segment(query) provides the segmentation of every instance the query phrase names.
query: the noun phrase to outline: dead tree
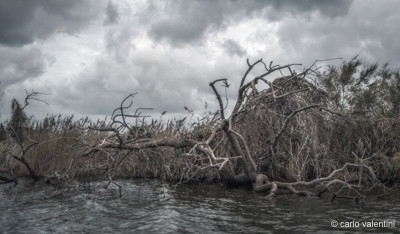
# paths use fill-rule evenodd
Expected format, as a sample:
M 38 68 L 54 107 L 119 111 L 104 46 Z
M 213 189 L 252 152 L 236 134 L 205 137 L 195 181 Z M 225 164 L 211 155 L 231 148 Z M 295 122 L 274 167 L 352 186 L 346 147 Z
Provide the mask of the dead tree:
M 38 142 L 34 140 L 28 138 L 25 132 L 28 124 L 28 119 L 24 111 L 24 110 L 30 103 L 30 101 L 34 100 L 48 104 L 36 97 L 44 93 L 35 92 L 35 91 L 30 92 L 26 91 L 26 96 L 24 100 L 24 105 L 22 105 L 15 99 L 12 100 L 11 109 L 12 107 L 12 115 L 11 120 L 7 127 L 10 137 L 8 140 L 6 135 L 4 140 L 10 147 L 5 153 L 7 157 L 11 156 L 11 157 L 24 165 L 32 179 L 37 182 L 40 178 L 39 177 L 26 159 L 26 157 L 31 149 L 38 145 L 46 143 L 44 142 Z M 17 183 L 17 179 L 1 176 L 0 180 L 7 182 L 13 182 Z
M 286 91 L 286 86 L 292 82 L 303 81 L 309 76 L 317 73 L 315 64 L 299 73 L 294 72 L 293 67 L 301 64 L 274 65 L 271 61 L 268 65 L 261 59 L 253 63 L 247 59 L 248 67 L 240 81 L 237 97 L 233 110 L 229 115 L 226 113 L 225 106 L 218 89 L 217 85 L 221 83 L 224 88 L 229 87 L 228 80 L 224 78 L 215 80 L 209 84 L 215 95 L 219 105 L 219 111 L 220 121 L 214 126 L 210 126 L 210 135 L 204 139 L 196 140 L 188 138 L 182 139 L 160 138 L 129 138 L 123 133 L 137 131 L 138 123 L 145 124 L 144 120 L 147 116 L 141 114 L 142 107 L 138 109 L 132 114 L 127 114 L 128 109 L 132 106 L 132 102 L 125 103 L 136 94 L 130 95 L 122 101 L 120 107 L 116 108 L 111 117 L 112 121 L 108 127 L 99 129 L 93 127 L 91 130 L 108 132 L 109 134 L 94 145 L 88 147 L 83 156 L 102 152 L 112 158 L 121 150 L 129 150 L 133 152 L 151 148 L 169 147 L 186 149 L 186 153 L 180 156 L 202 158 L 204 162 L 201 166 L 197 166 L 199 170 L 206 170 L 217 169 L 223 181 L 231 185 L 251 185 L 256 192 L 268 192 L 269 196 L 274 196 L 278 190 L 285 190 L 290 193 L 307 196 L 319 196 L 329 190 L 335 191 L 334 198 L 340 197 L 343 191 L 357 199 L 361 198 L 360 185 L 353 185 L 346 179 L 340 178 L 338 174 L 352 169 L 365 171 L 359 174 L 358 181 L 366 181 L 375 184 L 380 184 L 373 171 L 367 164 L 365 160 L 357 160 L 357 163 L 346 163 L 341 168 L 334 170 L 327 176 L 318 178 L 308 181 L 282 182 L 278 181 L 270 181 L 266 175 L 260 172 L 259 166 L 254 159 L 247 141 L 239 131 L 236 125 L 238 116 L 245 116 L 250 110 L 251 103 L 266 97 L 276 101 L 292 95 L 310 92 L 312 87 L 306 86 L 293 90 Z M 269 143 L 269 150 L 265 158 L 274 159 L 277 145 L 290 122 L 297 114 L 313 109 L 318 109 L 332 114 L 338 114 L 331 111 L 321 104 L 311 104 L 291 111 L 287 115 L 275 136 Z M 248 81 L 250 74 L 256 66 L 262 66 L 264 70 L 262 74 L 254 76 Z M 271 82 L 269 78 L 278 76 L 279 82 Z M 114 162 L 114 168 L 121 162 Z

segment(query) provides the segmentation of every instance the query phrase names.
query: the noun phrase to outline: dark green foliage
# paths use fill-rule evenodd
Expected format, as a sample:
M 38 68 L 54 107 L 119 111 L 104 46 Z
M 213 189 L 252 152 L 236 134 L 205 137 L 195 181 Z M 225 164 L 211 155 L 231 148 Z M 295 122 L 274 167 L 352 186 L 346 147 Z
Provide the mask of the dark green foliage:
M 7 127 L 7 129 L 11 137 L 22 143 L 24 140 L 24 130 L 27 126 L 28 123 L 28 119 L 23 109 L 19 103 L 15 98 L 14 100 L 13 98 L 11 107 L 12 111 L 11 119 Z
M 380 67 L 376 64 L 367 64 L 357 57 L 355 57 L 349 61 L 345 61 L 338 67 L 331 66 L 326 72 L 322 74 L 320 81 L 323 89 L 330 95 L 330 108 L 345 114 L 349 114 L 358 117 L 395 117 L 399 115 L 400 85 L 400 75 L 399 70 L 394 71 L 386 64 Z

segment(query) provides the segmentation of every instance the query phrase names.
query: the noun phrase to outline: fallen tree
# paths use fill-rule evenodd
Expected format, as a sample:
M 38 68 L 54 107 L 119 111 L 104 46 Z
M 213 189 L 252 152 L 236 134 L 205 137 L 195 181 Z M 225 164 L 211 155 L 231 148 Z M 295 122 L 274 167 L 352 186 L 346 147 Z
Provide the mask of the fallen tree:
M 327 94 L 309 81 L 321 74 L 315 64 L 299 73 L 292 68 L 301 64 L 275 65 L 267 64 L 261 59 L 253 63 L 247 60 L 248 67 L 240 81 L 237 97 L 233 110 L 228 115 L 217 85 L 222 84 L 223 89 L 230 86 L 227 79 L 217 79 L 209 84 L 215 95 L 219 106 L 218 121 L 212 121 L 202 127 L 202 134 L 174 134 L 166 136 L 148 134 L 150 129 L 160 125 L 146 123 L 145 118 L 150 117 L 140 113 L 147 108 L 139 108 L 130 113 L 133 103 L 132 99 L 135 94 L 130 95 L 122 101 L 120 106 L 115 109 L 111 117 L 111 123 L 104 127 L 89 127 L 85 130 L 107 133 L 93 144 L 84 143 L 84 150 L 79 157 L 97 157 L 102 156 L 107 158 L 107 164 L 104 168 L 103 178 L 109 179 L 113 183 L 113 175 L 127 158 L 153 148 L 160 151 L 152 157 L 161 157 L 153 160 L 161 160 L 167 150 L 171 150 L 186 162 L 186 168 L 182 171 L 181 182 L 189 181 L 199 173 L 210 170 L 217 175 L 220 180 L 231 186 L 250 186 L 257 192 L 268 193 L 270 197 L 278 194 L 279 189 L 290 193 L 307 196 L 320 196 L 329 191 L 332 195 L 331 199 L 342 198 L 362 199 L 365 186 L 386 188 L 379 181 L 369 163 L 371 158 L 376 156 L 365 157 L 365 151 L 362 146 L 352 152 L 353 156 L 351 161 L 335 160 L 331 163 L 324 163 L 323 155 L 329 147 L 321 145 L 327 136 L 325 122 L 331 123 L 338 119 L 343 118 L 342 114 L 329 109 Z M 293 176 L 281 176 L 281 170 L 290 167 L 297 173 L 287 173 Z M 262 74 L 250 75 L 256 66 L 260 66 L 265 70 Z M 122 152 L 126 152 L 121 160 L 115 160 Z M 180 129 L 178 122 L 175 127 Z M 279 76 L 272 81 L 269 79 Z

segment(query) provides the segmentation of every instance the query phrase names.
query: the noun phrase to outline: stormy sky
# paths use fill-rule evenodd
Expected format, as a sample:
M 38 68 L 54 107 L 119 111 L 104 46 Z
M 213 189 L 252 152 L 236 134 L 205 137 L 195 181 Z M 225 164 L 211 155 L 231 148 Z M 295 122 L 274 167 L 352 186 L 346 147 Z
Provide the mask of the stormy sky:
M 162 111 L 168 111 L 168 117 L 181 116 L 185 113 L 184 106 L 200 112 L 204 111 L 205 101 L 211 111 L 217 107 L 209 82 L 215 79 L 227 77 L 232 85 L 226 94 L 233 99 L 240 78 L 246 68 L 246 57 L 253 61 L 260 58 L 280 64 L 291 63 L 301 63 L 305 66 L 312 64 L 314 60 L 338 57 L 349 59 L 356 55 L 369 62 L 390 63 L 392 67 L 400 67 L 400 27 L 399 1 L 395 0 L 264 0 L 156 0 L 152 1 L 106 0 L 0 0 L 0 113 L 2 121 L 9 118 L 11 98 L 24 99 L 25 90 L 46 93 L 40 97 L 50 105 L 34 101 L 26 111 L 40 118 L 48 113 L 57 114 L 98 117 L 108 116 L 124 97 L 131 93 L 138 92 L 134 105 L 138 107 L 151 107 L 155 110 L 150 112 L 156 119 Z

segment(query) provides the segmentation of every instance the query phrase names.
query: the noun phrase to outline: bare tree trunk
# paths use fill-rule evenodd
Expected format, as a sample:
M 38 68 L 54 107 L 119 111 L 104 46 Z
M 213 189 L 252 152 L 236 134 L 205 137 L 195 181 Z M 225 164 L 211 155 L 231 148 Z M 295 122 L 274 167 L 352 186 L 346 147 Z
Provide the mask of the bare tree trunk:
M 29 164 L 24 157 L 19 158 L 19 157 L 14 156 L 14 158 L 22 163 L 27 169 L 30 175 L 34 180 L 35 181 L 39 181 L 40 179 L 36 174 Z

